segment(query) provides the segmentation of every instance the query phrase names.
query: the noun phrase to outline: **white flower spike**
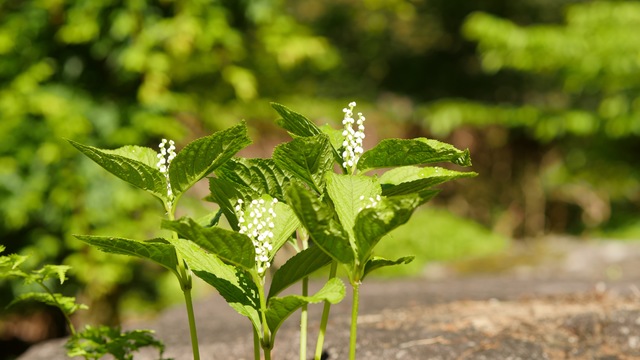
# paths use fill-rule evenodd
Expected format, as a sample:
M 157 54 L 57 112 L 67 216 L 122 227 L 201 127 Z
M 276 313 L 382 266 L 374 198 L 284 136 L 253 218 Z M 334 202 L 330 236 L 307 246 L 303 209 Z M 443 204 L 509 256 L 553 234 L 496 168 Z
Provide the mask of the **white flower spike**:
M 351 174 L 353 174 L 356 168 L 358 160 L 363 153 L 363 141 L 365 137 L 364 131 L 365 129 L 364 124 L 365 118 L 361 113 L 357 113 L 359 119 L 355 120 L 353 117 L 353 110 L 356 106 L 356 102 L 350 102 L 347 108 L 343 108 L 344 116 L 342 123 L 344 127 L 342 134 L 344 138 L 343 144 L 344 150 L 342 154 L 343 162 L 343 166 Z M 354 124 L 357 124 L 357 130 L 354 130 Z
M 239 199 L 234 209 L 238 218 L 239 232 L 250 237 L 253 243 L 255 250 L 256 269 L 259 275 L 264 277 L 266 271 L 270 266 L 270 261 L 271 253 L 273 249 L 272 240 L 274 236 L 273 231 L 275 226 L 274 221 L 276 214 L 274 208 L 278 201 L 275 197 L 268 205 L 264 199 L 252 200 L 246 208 L 242 199 Z
M 169 199 L 168 206 L 171 207 L 174 196 L 171 186 L 170 182 L 168 169 L 172 161 L 176 155 L 175 149 L 175 144 L 173 140 L 162 139 L 161 143 L 159 145 L 160 152 L 157 154 L 158 160 L 157 167 L 161 173 L 163 173 L 166 179 L 167 183 L 167 196 Z M 169 148 L 165 148 L 167 144 L 169 144 Z

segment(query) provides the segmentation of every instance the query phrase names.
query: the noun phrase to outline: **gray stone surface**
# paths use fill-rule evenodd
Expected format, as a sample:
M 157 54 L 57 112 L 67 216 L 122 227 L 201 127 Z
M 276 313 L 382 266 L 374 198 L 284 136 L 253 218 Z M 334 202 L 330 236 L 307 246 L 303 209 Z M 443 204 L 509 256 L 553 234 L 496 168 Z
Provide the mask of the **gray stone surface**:
M 640 247 L 626 243 L 609 243 L 565 244 L 559 242 L 548 263 L 544 258 L 537 265 L 524 268 L 516 266 L 504 273 L 479 275 L 471 277 L 449 277 L 438 280 L 415 279 L 386 281 L 368 281 L 362 284 L 360 314 L 358 321 L 358 359 L 592 359 L 600 358 L 615 359 L 640 358 Z M 218 295 L 195 302 L 202 359 L 253 359 L 251 329 L 247 320 L 233 311 Z M 132 324 L 128 327 L 154 329 L 167 346 L 165 356 L 180 360 L 192 359 L 185 311 L 181 306 L 167 310 L 152 322 Z M 341 303 L 333 306 L 325 345 L 330 359 L 346 359 L 348 352 L 350 295 Z M 294 314 L 278 333 L 272 359 L 298 359 L 299 340 L 298 315 Z M 66 359 L 61 339 L 31 347 L 19 360 L 49 360 Z M 311 310 L 308 358 L 312 357 L 321 306 L 313 306 Z M 142 351 L 134 358 L 145 360 L 158 358 L 153 352 Z

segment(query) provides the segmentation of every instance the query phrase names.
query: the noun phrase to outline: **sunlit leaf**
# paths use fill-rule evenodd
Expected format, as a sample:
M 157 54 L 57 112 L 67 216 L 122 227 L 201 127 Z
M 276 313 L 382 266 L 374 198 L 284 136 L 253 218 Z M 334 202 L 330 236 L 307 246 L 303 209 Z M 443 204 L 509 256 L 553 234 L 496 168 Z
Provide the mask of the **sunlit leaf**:
M 257 193 L 269 195 L 280 200 L 284 200 L 284 187 L 289 180 L 287 175 L 278 167 L 272 159 L 258 159 L 232 158 L 214 172 L 218 177 L 243 186 L 251 188 Z
M 167 194 L 167 184 L 165 176 L 156 168 L 144 162 L 122 155 L 123 152 L 127 154 L 127 150 L 104 150 L 89 146 L 83 145 L 74 141 L 68 140 L 74 147 L 109 172 L 130 184 L 149 192 L 162 200 L 166 200 Z M 131 147 L 124 147 L 128 149 Z
M 337 214 L 343 227 L 351 235 L 350 238 L 353 239 L 353 229 L 357 215 L 365 206 L 369 204 L 370 198 L 374 199 L 380 194 L 381 189 L 375 178 L 366 176 L 354 175 L 341 175 L 333 173 L 327 173 L 327 192 L 332 200 Z
M 26 293 L 16 296 L 6 307 L 10 307 L 19 302 L 28 301 L 35 301 L 59 308 L 63 312 L 68 315 L 70 315 L 81 309 L 89 309 L 86 305 L 76 303 L 76 299 L 73 297 L 67 297 L 60 294 L 38 293 Z
M 289 171 L 299 179 L 304 181 L 320 195 L 324 186 L 325 173 L 333 169 L 333 158 L 331 145 L 327 136 L 323 134 L 319 134 L 311 137 L 303 137 L 297 138 L 289 142 L 278 145 L 275 149 L 273 155 L 273 159 L 278 166 Z
M 363 153 L 357 164 L 357 168 L 363 172 L 373 169 L 412 165 L 426 164 L 440 162 L 450 162 L 462 166 L 471 166 L 470 154 L 468 150 L 461 151 L 449 144 L 435 140 L 423 138 L 416 138 L 414 139 L 387 139 L 383 140 L 373 148 Z
M 279 114 L 282 118 L 275 121 L 281 127 L 294 135 L 302 137 L 307 137 L 317 135 L 321 133 L 321 130 L 311 121 L 304 116 L 296 112 L 295 112 L 280 104 L 275 103 L 271 103 L 271 105 Z
M 258 290 L 255 283 L 251 279 L 246 272 L 232 265 L 226 264 L 214 255 L 206 252 L 194 242 L 188 241 L 177 241 L 175 244 L 176 249 L 185 260 L 194 274 L 215 288 L 231 307 L 240 314 L 249 318 L 255 328 L 260 330 L 261 324 L 259 312 L 260 306 L 258 295 Z
M 381 175 L 379 179 L 382 187 L 382 195 L 389 196 L 401 195 L 420 192 L 442 183 L 456 179 L 463 178 L 467 178 L 477 176 L 476 172 L 461 172 L 438 167 L 428 167 L 405 166 L 392 169 Z
M 239 266 L 247 270 L 253 269 L 255 265 L 255 248 L 250 238 L 244 234 L 216 227 L 204 227 L 198 224 L 192 219 L 186 217 L 174 221 L 162 220 L 162 227 L 176 232 L 182 237 L 194 242 L 204 249 L 214 254 L 223 260 L 234 265 Z
M 167 243 L 167 240 L 159 238 L 145 241 L 141 241 L 129 239 L 105 236 L 73 235 L 78 239 L 91 245 L 105 252 L 136 257 L 150 260 L 168 269 L 177 274 L 177 259 L 175 250 L 172 244 Z
M 216 168 L 220 166 L 252 141 L 247 137 L 247 130 L 245 122 L 230 128 L 196 140 L 190 143 L 178 153 L 169 166 L 169 174 L 170 180 L 174 194 L 178 196 L 189 188 L 198 181 L 209 174 Z

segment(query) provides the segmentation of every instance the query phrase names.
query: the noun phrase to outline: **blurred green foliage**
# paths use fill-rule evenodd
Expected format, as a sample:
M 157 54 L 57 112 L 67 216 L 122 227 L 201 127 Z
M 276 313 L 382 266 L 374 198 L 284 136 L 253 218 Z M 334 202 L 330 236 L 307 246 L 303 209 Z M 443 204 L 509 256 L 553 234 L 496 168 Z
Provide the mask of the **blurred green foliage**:
M 596 227 L 621 226 L 632 215 L 637 225 L 637 211 L 628 213 L 640 204 L 640 161 L 634 154 L 640 153 L 640 40 L 634 34 L 640 26 L 640 4 L 636 2 L 597 2 L 573 4 L 566 8 L 564 23 L 524 25 L 484 12 L 473 13 L 465 21 L 461 31 L 467 38 L 477 43 L 482 68 L 486 74 L 518 74 L 522 83 L 520 88 L 501 86 L 509 95 L 490 102 L 473 99 L 443 99 L 426 105 L 421 109 L 425 125 L 436 135 L 445 136 L 464 126 L 491 132 L 496 127 L 508 130 L 503 141 L 512 145 L 519 136 L 530 149 L 522 148 L 511 161 L 530 161 L 529 169 L 521 172 L 530 180 L 522 191 L 537 194 L 537 200 L 531 199 L 527 210 L 527 194 L 521 194 L 525 208 L 519 215 L 524 218 L 537 218 L 535 226 L 530 226 L 528 234 L 551 230 L 579 232 Z
M 138 303 L 130 294 L 161 305 L 157 267 L 107 255 L 82 247 L 70 234 L 124 234 L 148 239 L 160 220 L 161 206 L 147 196 L 111 178 L 72 149 L 64 138 L 107 149 L 131 143 L 155 148 L 163 136 L 176 139 L 178 146 L 247 118 L 256 145 L 251 156 L 268 156 L 280 135 L 270 132 L 275 115 L 267 104 L 273 100 L 301 110 L 320 123 L 341 119 L 340 108 L 355 99 L 377 132 L 369 137 L 436 137 L 471 150 L 478 179 L 458 183 L 454 192 L 446 186 L 440 201 L 457 214 L 473 218 L 508 236 L 530 236 L 552 231 L 580 233 L 599 228 L 612 234 L 636 222 L 640 193 L 639 153 L 640 111 L 639 41 L 635 35 L 640 17 L 639 5 L 634 2 L 597 2 L 566 0 L 411 0 L 129 0 L 0 0 L 0 239 L 10 252 L 29 254 L 31 261 L 73 265 L 80 298 L 105 320 L 116 322 L 119 301 Z M 0 294 L 1 304 L 7 303 L 14 292 L 5 283 Z M 194 201 L 188 212 L 207 212 Z M 435 215 L 433 227 L 446 222 Z

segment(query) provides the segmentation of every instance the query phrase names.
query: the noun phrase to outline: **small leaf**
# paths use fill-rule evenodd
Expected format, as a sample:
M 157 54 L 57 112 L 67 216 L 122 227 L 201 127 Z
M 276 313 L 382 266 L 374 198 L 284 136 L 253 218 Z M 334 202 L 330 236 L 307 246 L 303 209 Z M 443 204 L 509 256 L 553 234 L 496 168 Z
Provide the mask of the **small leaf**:
M 124 332 L 118 327 L 99 326 L 99 327 L 86 326 L 83 330 L 71 336 L 65 345 L 68 357 L 74 357 L 81 356 L 87 359 L 100 359 L 109 354 L 113 356 L 113 358 L 126 360 L 133 359 L 133 353 L 144 347 L 153 346 L 159 351 L 159 360 L 163 360 L 164 344 L 160 341 L 155 339 L 153 330 L 132 330 Z
M 414 260 L 415 256 L 409 256 L 400 258 L 396 260 L 391 260 L 385 259 L 381 257 L 374 256 L 369 259 L 366 264 L 364 270 L 363 275 L 361 281 L 371 272 L 379 268 L 383 267 L 399 265 L 403 264 L 407 264 Z
M 232 158 L 214 172 L 218 177 L 252 189 L 261 194 L 267 194 L 282 201 L 284 200 L 284 185 L 289 182 L 289 177 L 278 167 L 272 159 L 254 159 Z
M 185 260 L 194 274 L 215 288 L 231 307 L 240 314 L 249 318 L 255 329 L 259 330 L 261 327 L 261 322 L 259 312 L 260 307 L 259 303 L 258 292 L 256 285 L 246 273 L 240 269 L 225 263 L 214 255 L 206 252 L 195 243 L 188 241 L 177 241 L 175 244 L 176 249 Z
M 194 242 L 204 249 L 214 254 L 223 260 L 234 265 L 239 266 L 247 270 L 251 270 L 255 265 L 255 248 L 250 238 L 246 235 L 216 227 L 202 227 L 190 218 L 182 218 L 175 221 L 162 220 L 162 227 L 177 232 L 180 236 Z
M 474 177 L 478 174 L 474 172 L 462 172 L 436 167 L 427 167 L 405 166 L 389 170 L 384 173 L 379 179 L 383 189 L 382 194 L 386 196 L 402 195 L 407 194 L 420 192 L 434 186 L 454 179 Z
M 196 140 L 190 143 L 178 153 L 169 166 L 169 176 L 173 191 L 176 197 L 183 193 L 198 181 L 208 175 L 215 169 L 228 160 L 240 150 L 252 142 L 248 137 L 246 125 L 244 122 L 239 125 L 233 127 Z
M 344 264 L 352 264 L 354 260 L 354 251 L 349 242 L 349 236 L 335 216 L 335 212 L 329 206 L 325 204 L 314 194 L 309 191 L 300 182 L 292 182 L 286 192 L 287 201 L 301 222 L 307 230 L 313 242 L 333 258 Z
M 321 130 L 311 121 L 302 115 L 289 109 L 282 105 L 275 103 L 271 103 L 271 105 L 279 114 L 282 118 L 275 121 L 281 127 L 294 135 L 302 137 L 307 137 L 317 135 L 321 133 Z
M 166 200 L 167 192 L 167 184 L 165 176 L 156 168 L 149 165 L 143 162 L 121 155 L 125 151 L 115 150 L 104 150 L 89 146 L 83 145 L 73 141 L 67 140 L 81 152 L 106 170 L 132 185 L 147 191 L 162 200 Z
M 270 287 L 268 298 L 275 296 L 285 289 L 297 282 L 303 278 L 308 276 L 331 262 L 331 257 L 329 256 L 317 246 L 314 245 L 298 253 L 291 258 L 275 272 Z
M 177 256 L 173 245 L 168 243 L 167 240 L 159 238 L 145 241 L 140 241 L 128 239 L 103 236 L 74 235 L 77 239 L 96 247 L 102 251 L 116 254 L 132 256 L 150 260 L 172 271 L 177 275 Z
M 7 308 L 12 306 L 19 302 L 28 301 L 35 301 L 59 308 L 63 312 L 68 315 L 70 315 L 81 309 L 89 309 L 86 305 L 76 303 L 76 299 L 73 297 L 67 297 L 57 293 L 53 294 L 45 293 L 26 293 L 16 296 L 7 306 Z
M 281 298 L 275 297 L 270 298 L 268 302 L 266 314 L 267 323 L 272 335 L 271 338 L 273 340 L 279 328 L 287 317 L 294 313 L 297 309 L 306 304 L 327 301 L 333 304 L 340 302 L 344 298 L 346 290 L 342 281 L 337 278 L 331 278 L 316 294 L 309 296 L 290 295 Z M 273 346 L 273 342 L 269 345 Z
M 358 215 L 355 222 L 354 231 L 355 238 L 359 263 L 364 265 L 370 256 L 373 249 L 378 242 L 383 236 L 399 226 L 407 222 L 416 208 L 435 195 L 438 191 L 433 191 L 428 193 L 399 196 L 383 198 L 376 206 L 361 211 Z
M 57 277 L 62 285 L 66 279 L 66 272 L 72 268 L 70 266 L 62 265 L 46 265 L 40 269 L 33 272 L 38 275 L 41 282 L 49 278 Z
M 276 216 L 274 220 L 274 225 L 272 243 L 273 249 L 271 253 L 271 260 L 276 253 L 291 237 L 297 228 L 300 227 L 300 223 L 293 209 L 288 205 L 279 201 L 275 206 L 274 209 Z
M 471 166 L 470 155 L 468 150 L 461 151 L 449 144 L 430 139 L 422 138 L 414 139 L 387 139 L 383 140 L 376 146 L 363 154 L 358 162 L 357 167 L 360 171 L 365 172 L 372 169 L 424 164 L 439 162 L 450 162 L 462 166 Z
M 331 145 L 327 136 L 322 134 L 309 137 L 297 138 L 289 142 L 278 145 L 275 149 L 273 154 L 273 158 L 276 164 L 280 167 L 287 170 L 306 183 L 320 195 L 324 187 L 324 183 L 325 173 L 333 169 L 333 158 Z

